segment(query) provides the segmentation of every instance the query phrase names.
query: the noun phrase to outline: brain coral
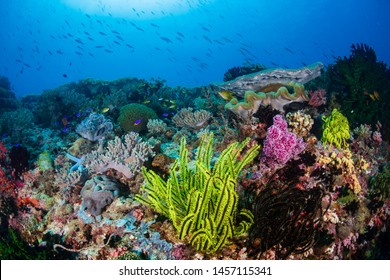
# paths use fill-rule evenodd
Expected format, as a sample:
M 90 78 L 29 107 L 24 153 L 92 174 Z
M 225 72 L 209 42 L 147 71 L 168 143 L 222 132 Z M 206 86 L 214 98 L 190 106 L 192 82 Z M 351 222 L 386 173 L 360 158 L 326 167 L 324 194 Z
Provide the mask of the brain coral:
M 127 132 L 132 131 L 136 132 L 147 131 L 147 124 L 150 119 L 158 119 L 158 117 L 154 110 L 142 104 L 135 103 L 131 103 L 124 106 L 120 108 L 120 114 L 117 121 L 122 129 Z

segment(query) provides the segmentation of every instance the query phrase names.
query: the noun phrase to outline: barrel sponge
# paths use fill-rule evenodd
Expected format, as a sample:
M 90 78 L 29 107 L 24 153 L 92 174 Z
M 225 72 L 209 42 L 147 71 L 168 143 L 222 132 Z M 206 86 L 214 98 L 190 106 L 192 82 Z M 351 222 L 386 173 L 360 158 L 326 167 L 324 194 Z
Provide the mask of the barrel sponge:
M 136 132 L 147 131 L 147 124 L 150 119 L 157 119 L 158 117 L 154 110 L 142 104 L 135 103 L 131 103 L 124 106 L 120 108 L 120 114 L 117 120 L 120 126 L 123 130 L 127 132 L 132 131 Z

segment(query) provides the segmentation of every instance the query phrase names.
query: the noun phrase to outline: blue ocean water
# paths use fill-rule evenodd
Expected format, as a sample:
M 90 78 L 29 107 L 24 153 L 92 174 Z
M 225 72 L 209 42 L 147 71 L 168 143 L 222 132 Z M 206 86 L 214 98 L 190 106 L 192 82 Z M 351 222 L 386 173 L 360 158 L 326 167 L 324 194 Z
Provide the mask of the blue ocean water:
M 16 94 L 22 96 L 53 88 L 62 84 L 88 78 L 113 80 L 123 77 L 156 78 L 164 79 L 168 85 L 195 86 L 221 81 L 227 69 L 249 63 L 261 63 L 268 67 L 282 67 L 295 68 L 318 61 L 328 64 L 333 63 L 338 56 L 349 55 L 352 43 L 366 43 L 374 49 L 380 61 L 390 64 L 390 38 L 388 30 L 390 23 L 390 2 L 386 0 L 344 0 L 340 1 L 324 0 L 313 1 L 305 0 L 288 1 L 284 0 L 175 0 L 2 0 L 0 4 L 1 45 L 0 66 L 0 75 L 8 77 Z

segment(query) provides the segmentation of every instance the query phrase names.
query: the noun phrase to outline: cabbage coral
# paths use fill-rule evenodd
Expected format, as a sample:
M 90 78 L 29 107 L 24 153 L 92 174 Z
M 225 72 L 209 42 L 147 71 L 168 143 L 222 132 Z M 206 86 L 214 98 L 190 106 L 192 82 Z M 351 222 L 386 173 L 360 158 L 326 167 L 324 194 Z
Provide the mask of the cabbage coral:
M 322 119 L 324 121 L 323 128 L 323 133 L 321 141 L 324 145 L 328 144 L 333 145 L 338 148 L 347 147 L 349 146 L 346 142 L 350 137 L 350 130 L 349 126 L 348 119 L 336 109 L 334 109 L 329 117 L 323 116 Z

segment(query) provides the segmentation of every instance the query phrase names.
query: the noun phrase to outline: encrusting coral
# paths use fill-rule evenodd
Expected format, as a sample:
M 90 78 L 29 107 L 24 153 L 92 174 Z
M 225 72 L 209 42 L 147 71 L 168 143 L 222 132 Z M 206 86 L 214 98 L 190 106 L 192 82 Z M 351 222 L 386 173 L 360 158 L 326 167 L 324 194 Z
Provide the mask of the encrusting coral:
M 139 195 L 135 197 L 142 203 L 151 207 L 156 211 L 171 219 L 173 224 L 177 231 L 180 239 L 186 240 L 199 251 L 208 252 L 215 252 L 225 246 L 233 236 L 239 236 L 250 228 L 253 216 L 250 211 L 243 209 L 238 213 L 238 195 L 235 189 L 240 171 L 251 161 L 255 158 L 260 147 L 256 144 L 244 152 L 244 149 L 250 140 L 248 139 L 241 143 L 234 143 L 224 150 L 211 168 L 213 134 L 203 135 L 195 160 L 195 170 L 189 167 L 185 138 L 181 138 L 180 153 L 180 158 L 176 160 L 171 169 L 169 178 L 165 182 L 161 177 L 151 170 L 141 169 L 147 182 L 142 188 L 146 196 Z M 237 215 L 242 215 L 244 219 L 237 224 Z

